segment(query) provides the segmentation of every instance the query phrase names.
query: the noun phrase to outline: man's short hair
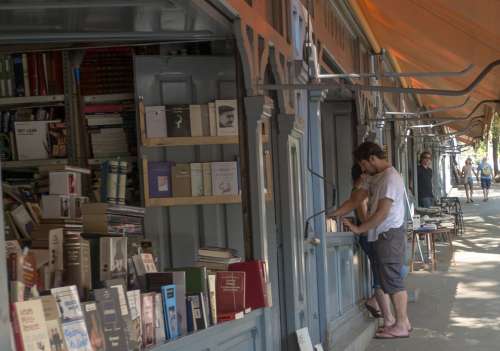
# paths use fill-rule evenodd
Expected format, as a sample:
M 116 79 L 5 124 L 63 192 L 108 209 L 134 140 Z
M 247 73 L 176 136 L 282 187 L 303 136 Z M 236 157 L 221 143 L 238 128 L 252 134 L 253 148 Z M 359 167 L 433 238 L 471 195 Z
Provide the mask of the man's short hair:
M 425 158 L 430 157 L 431 157 L 431 153 L 429 151 L 425 151 L 421 153 L 420 156 L 420 162 L 422 162 Z
M 377 144 L 373 142 L 365 142 L 358 146 L 358 147 L 354 152 L 354 157 L 357 162 L 358 162 L 365 160 L 369 160 L 370 156 L 375 156 L 380 159 L 385 159 L 385 153 L 381 147 Z

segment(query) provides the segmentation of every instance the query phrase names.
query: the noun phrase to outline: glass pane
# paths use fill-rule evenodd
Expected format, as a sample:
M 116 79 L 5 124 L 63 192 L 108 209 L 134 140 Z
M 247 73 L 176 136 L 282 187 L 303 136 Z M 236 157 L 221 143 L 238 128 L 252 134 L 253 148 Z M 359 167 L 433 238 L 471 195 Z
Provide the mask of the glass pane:
M 328 298 L 331 304 L 332 308 L 332 316 L 336 317 L 340 316 L 339 300 L 337 291 L 339 283 L 338 274 L 337 256 L 337 252 L 334 246 L 328 246 L 327 249 L 328 285 Z
M 354 301 L 353 277 L 352 256 L 352 247 L 340 247 L 339 250 L 340 276 L 341 284 L 341 300 L 342 312 L 343 314 L 351 308 L 353 307 Z

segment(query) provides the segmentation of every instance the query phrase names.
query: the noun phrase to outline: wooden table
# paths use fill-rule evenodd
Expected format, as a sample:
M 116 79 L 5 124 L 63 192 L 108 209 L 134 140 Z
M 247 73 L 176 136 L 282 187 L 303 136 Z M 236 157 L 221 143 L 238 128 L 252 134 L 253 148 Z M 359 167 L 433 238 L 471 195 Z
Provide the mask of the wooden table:
M 428 259 L 430 263 L 431 271 L 434 272 L 437 268 L 437 260 L 436 247 L 435 245 L 437 236 L 442 236 L 447 242 L 449 246 L 450 254 L 450 260 L 453 260 L 454 251 L 453 246 L 452 237 L 452 233 L 453 229 L 449 228 L 439 228 L 432 230 L 413 230 L 412 235 L 412 252 L 410 260 L 410 271 L 414 270 L 415 257 L 415 253 L 416 247 L 420 243 L 416 241 L 419 240 L 419 236 L 424 236 L 426 243 L 428 255 Z

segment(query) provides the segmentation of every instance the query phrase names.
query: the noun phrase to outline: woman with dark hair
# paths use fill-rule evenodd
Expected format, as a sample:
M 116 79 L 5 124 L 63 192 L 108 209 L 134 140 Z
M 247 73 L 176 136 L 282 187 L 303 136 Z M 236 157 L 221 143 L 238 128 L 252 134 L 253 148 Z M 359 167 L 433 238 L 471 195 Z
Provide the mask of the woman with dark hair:
M 381 318 L 383 315 L 380 309 L 379 300 L 383 306 L 388 306 L 384 309 L 388 315 L 385 316 L 389 324 L 395 321 L 389 307 L 389 297 L 381 291 L 381 287 L 378 276 L 374 267 L 376 265 L 374 248 L 373 246 L 373 242 L 369 242 L 366 233 L 363 233 L 358 236 L 358 241 L 360 246 L 368 258 L 371 265 L 373 289 L 375 289 L 376 294 L 367 299 L 365 306 L 374 318 Z M 365 180 L 366 175 L 357 163 L 351 168 L 351 173 L 353 185 L 352 192 L 353 193 L 359 190 Z M 368 200 L 366 199 L 355 209 L 356 219 L 359 225 L 368 219 Z M 381 292 L 378 295 L 377 292 Z

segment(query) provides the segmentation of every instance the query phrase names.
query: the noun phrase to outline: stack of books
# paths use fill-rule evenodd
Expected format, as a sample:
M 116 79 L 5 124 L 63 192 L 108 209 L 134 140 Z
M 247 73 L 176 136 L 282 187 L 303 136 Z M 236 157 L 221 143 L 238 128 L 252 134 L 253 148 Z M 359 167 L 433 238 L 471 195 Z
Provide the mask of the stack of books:
M 198 259 L 194 264 L 198 266 L 203 266 L 212 271 L 219 271 L 228 270 L 229 265 L 235 263 L 241 262 L 241 257 L 238 257 L 236 250 L 226 248 L 212 247 L 203 247 L 198 250 Z
M 144 235 L 144 218 L 145 212 L 144 208 L 140 207 L 118 205 L 114 205 L 106 203 L 90 203 L 82 205 L 83 228 L 85 233 L 111 235 Z

